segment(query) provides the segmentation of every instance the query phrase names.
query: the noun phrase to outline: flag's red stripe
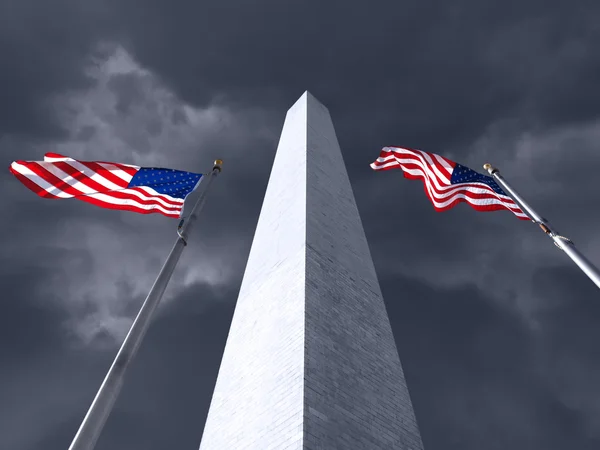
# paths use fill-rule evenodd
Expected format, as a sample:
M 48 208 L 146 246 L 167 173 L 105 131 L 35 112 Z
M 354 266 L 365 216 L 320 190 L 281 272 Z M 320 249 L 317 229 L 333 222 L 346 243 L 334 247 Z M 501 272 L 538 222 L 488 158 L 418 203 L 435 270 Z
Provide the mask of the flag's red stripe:
M 80 196 L 82 197 L 77 197 L 77 199 L 94 205 L 108 209 L 118 210 L 122 210 L 131 211 L 143 214 L 158 213 L 162 214 L 169 217 L 178 218 L 180 214 L 181 209 L 175 210 L 171 213 L 172 212 L 166 213 L 158 209 L 146 209 L 137 207 L 134 205 L 125 205 L 109 203 L 103 201 L 93 197 L 94 196 Z
M 44 189 L 32 181 L 24 175 L 14 170 L 11 165 L 10 169 L 11 173 L 28 188 L 39 196 L 45 198 L 56 199 L 60 198 L 48 192 Z M 23 163 L 22 161 L 18 161 L 19 165 Z
M 145 205 L 157 205 L 169 210 L 177 209 L 181 209 L 181 202 L 176 202 L 170 199 L 165 195 L 157 194 L 151 194 L 141 189 L 131 188 L 145 197 L 144 199 L 137 196 L 110 189 L 89 177 L 72 166 L 67 162 L 57 162 L 53 164 L 79 181 L 83 183 L 91 189 L 100 193 L 122 199 L 130 199 Z M 125 183 L 124 180 L 120 180 L 122 189 L 127 189 L 128 183 Z M 98 175 L 103 177 L 108 170 L 104 169 L 104 173 Z M 91 170 L 93 168 L 86 164 L 86 167 Z
M 46 181 L 56 189 L 73 196 L 79 196 L 84 194 L 82 192 L 74 188 L 66 182 L 57 177 L 53 174 L 48 171 L 42 166 L 36 162 L 30 161 L 19 161 L 19 163 L 25 166 L 37 175 Z
M 47 152 L 44 157 L 55 158 L 68 158 L 79 163 L 86 165 L 89 163 L 94 164 L 103 164 L 112 165 L 131 176 L 135 175 L 139 169 L 131 166 L 118 163 L 111 162 L 97 161 L 82 161 L 71 158 L 57 153 Z M 107 168 L 103 170 L 108 170 Z
M 434 164 L 442 174 L 447 175 L 449 180 L 451 175 L 448 171 L 438 160 L 439 157 L 446 162 L 452 170 L 456 165 L 456 163 L 444 157 L 430 153 L 411 149 L 409 148 L 402 148 L 415 153 L 411 155 L 404 153 L 396 153 L 392 151 L 384 150 L 381 151 L 380 156 L 385 158 L 391 156 L 395 158 L 414 158 L 420 160 L 423 164 L 431 166 L 423 156 L 424 153 L 429 156 Z M 375 161 L 374 165 L 384 165 L 381 162 Z
M 433 164 L 438 170 L 439 172 L 449 179 L 450 179 L 452 172 L 452 171 L 455 166 L 455 164 L 450 164 L 450 170 L 443 166 L 436 156 L 438 155 L 426 152 L 421 152 L 427 154 L 431 160 Z M 424 164 L 428 164 L 427 160 L 423 157 L 423 162 Z M 437 178 L 437 173 L 436 176 Z
M 399 164 L 403 165 L 407 164 L 406 159 L 411 159 L 417 161 L 413 164 L 421 163 L 423 167 L 429 167 L 441 185 L 447 185 L 451 177 L 451 170 L 455 167 L 455 163 L 450 164 L 452 169 L 449 171 L 437 160 L 436 155 L 425 152 L 422 152 L 414 150 L 410 150 L 413 154 L 407 154 L 403 153 L 397 154 L 391 151 L 383 151 L 380 156 L 385 155 L 386 158 L 391 156 L 397 159 Z M 440 178 L 434 169 L 437 169 L 444 178 Z M 430 163 L 425 156 L 426 154 L 432 162 Z M 423 170 L 420 166 L 419 169 Z M 406 150 L 410 149 L 403 149 Z
M 123 189 L 127 188 L 129 183 L 123 179 L 113 174 L 112 171 L 106 168 L 98 163 L 94 162 L 88 162 L 78 161 L 78 162 L 106 179 L 116 185 L 121 187 Z M 132 174 L 135 175 L 137 171 Z
M 63 161 L 58 162 L 53 162 L 52 165 L 53 165 L 72 177 L 74 179 L 83 184 L 92 190 L 98 192 L 106 192 L 111 190 L 106 186 L 94 180 L 84 173 L 74 167 L 67 162 Z M 124 187 L 122 183 L 120 183 L 119 187 L 123 186 L 122 189 L 127 188 L 127 183 Z M 86 194 L 82 192 L 82 196 Z M 120 180 L 123 182 L 125 180 Z
M 139 168 L 132 167 L 125 165 L 117 163 L 111 162 L 98 161 L 95 163 L 101 164 L 112 165 L 116 167 L 129 175 L 133 177 L 137 172 L 138 172 Z M 77 161 L 83 164 L 87 164 L 89 162 L 87 161 Z
M 421 179 L 427 183 L 424 185 L 426 193 L 430 199 L 434 200 L 438 202 L 442 202 L 452 197 L 457 194 L 462 194 L 474 200 L 481 200 L 492 199 L 500 201 L 506 204 L 514 204 L 514 202 L 508 202 L 504 199 L 498 196 L 495 192 L 491 191 L 490 193 L 477 193 L 470 191 L 466 189 L 458 188 L 452 191 L 451 190 L 452 194 L 444 198 L 436 197 L 432 197 L 428 187 L 432 187 L 426 177 L 422 175 L 415 175 L 405 172 L 403 177 L 410 179 Z
M 165 194 L 151 194 L 146 191 L 140 187 L 136 186 L 136 187 L 126 189 L 133 191 L 140 192 L 143 196 L 151 198 L 160 198 L 163 202 L 168 203 L 168 205 L 162 204 L 163 207 L 167 208 L 180 208 L 183 202 L 179 201 L 175 201 Z
M 431 181 L 431 177 L 429 174 L 423 173 L 423 169 L 419 165 L 412 163 L 400 163 L 402 170 L 418 170 L 428 180 L 428 184 L 435 193 L 438 200 L 442 202 L 444 197 L 449 197 L 456 192 L 463 190 L 472 194 L 473 198 L 481 197 L 480 198 L 490 197 L 497 198 L 505 202 L 516 205 L 512 199 L 503 197 L 498 194 L 490 187 L 482 183 L 463 183 L 454 185 L 445 183 L 440 178 L 436 176 L 439 184 L 443 187 L 445 186 L 450 189 L 441 190 Z M 487 191 L 487 193 L 475 193 L 466 189 L 468 188 L 478 189 Z M 406 178 L 408 174 L 404 172 Z
M 132 200 L 144 205 L 154 205 L 163 207 L 164 209 L 173 211 L 181 209 L 181 204 L 170 201 L 162 196 L 158 196 L 169 205 L 162 204 L 158 199 L 154 198 L 145 192 L 141 191 L 143 195 L 150 198 L 143 199 L 137 196 L 125 193 L 121 191 L 111 191 L 104 186 L 96 182 L 81 172 L 74 168 L 66 162 L 61 162 L 51 163 L 56 166 L 74 178 L 83 183 L 91 189 L 99 193 L 105 194 L 110 197 L 127 200 Z M 81 191 L 65 183 L 71 189 L 60 189 L 68 194 L 73 195 L 77 198 L 88 195 Z M 54 180 L 61 180 L 35 163 L 40 169 L 38 174 L 41 176 L 42 171 L 48 174 L 48 177 L 54 177 Z M 98 199 L 93 199 L 96 204 L 111 204 Z M 53 179 L 44 178 L 51 184 L 56 185 Z
M 172 204 L 168 206 L 163 203 L 159 202 L 156 197 L 147 199 L 142 199 L 136 196 L 123 191 L 112 191 L 103 193 L 108 196 L 119 199 L 132 200 L 136 202 L 144 205 L 148 205 L 159 206 L 169 211 L 180 211 L 182 207 L 182 204 Z M 147 192 L 143 194 L 148 195 Z M 162 196 L 159 197 L 164 199 Z
M 48 152 L 43 156 L 51 158 L 67 158 L 66 156 L 56 153 Z
M 469 198 L 467 199 L 459 197 L 442 207 L 435 205 L 434 201 L 427 187 L 428 182 L 424 176 L 410 174 L 405 172 L 403 177 L 410 179 L 420 179 L 424 181 L 424 190 L 427 196 L 432 202 L 434 208 L 438 211 L 445 211 L 453 207 L 459 203 L 463 202 L 468 204 L 475 209 L 481 211 L 487 211 L 507 209 L 513 212 L 518 213 L 522 212 L 516 204 L 507 204 L 507 202 L 497 196 L 484 194 L 480 195 L 466 190 L 457 190 L 450 198 L 457 194 L 461 194 Z M 478 200 L 493 199 L 502 202 L 502 204 L 494 203 L 482 205 L 469 202 L 468 199 Z M 526 217 L 516 216 L 519 218 L 525 220 L 530 220 Z

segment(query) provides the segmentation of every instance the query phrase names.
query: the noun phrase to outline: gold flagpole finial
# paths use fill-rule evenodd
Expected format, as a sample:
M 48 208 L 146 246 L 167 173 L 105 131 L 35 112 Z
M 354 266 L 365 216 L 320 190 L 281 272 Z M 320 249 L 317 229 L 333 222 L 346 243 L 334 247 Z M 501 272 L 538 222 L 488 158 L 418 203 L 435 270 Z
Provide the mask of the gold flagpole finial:
M 219 172 L 222 171 L 222 167 L 223 161 L 219 159 L 218 159 L 214 161 L 213 171 L 214 170 L 218 170 Z
M 494 168 L 491 164 L 487 163 L 483 165 L 483 168 L 491 175 L 492 175 L 496 172 L 498 172 L 498 169 Z

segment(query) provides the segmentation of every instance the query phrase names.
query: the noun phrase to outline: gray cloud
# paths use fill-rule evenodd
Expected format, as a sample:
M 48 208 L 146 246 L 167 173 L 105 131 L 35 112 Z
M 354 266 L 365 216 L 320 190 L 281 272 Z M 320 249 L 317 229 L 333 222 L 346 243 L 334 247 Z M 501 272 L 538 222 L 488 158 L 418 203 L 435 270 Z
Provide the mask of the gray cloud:
M 593 382 L 580 383 L 582 374 L 594 372 L 579 371 L 576 367 L 589 364 L 594 360 L 579 343 L 597 332 L 591 323 L 597 322 L 599 315 L 592 298 L 586 305 L 563 303 L 560 308 L 547 312 L 536 333 L 531 333 L 527 324 L 515 320 L 512 315 L 486 300 L 486 294 L 471 286 L 433 291 L 419 280 L 395 277 L 381 280 L 390 316 L 396 318 L 394 330 L 418 417 L 425 417 L 419 422 L 428 448 L 515 448 L 519 449 L 538 448 L 554 449 L 573 448 L 591 449 L 598 445 L 598 437 L 589 432 L 595 429 L 587 420 L 594 416 L 595 394 L 586 390 Z M 561 271 L 562 277 L 552 270 L 544 270 L 537 273 L 554 291 L 550 296 L 561 298 L 571 284 L 568 271 Z M 569 390 L 574 401 L 566 402 L 560 395 Z M 565 331 L 558 337 L 555 325 Z M 593 284 L 588 291 L 589 296 L 596 292 Z M 576 333 L 571 327 L 576 323 L 581 332 Z M 571 318 L 571 324 L 563 323 L 564 316 Z M 562 386 L 557 386 L 556 374 L 562 380 Z M 402 290 L 398 289 L 398 282 L 402 282 Z M 592 396 L 585 399 L 585 392 Z
M 66 131 L 56 116 L 52 103 L 53 95 L 66 90 L 76 90 L 88 88 L 91 82 L 81 70 L 95 50 L 97 40 L 112 29 L 107 14 L 101 2 L 81 2 L 69 0 L 60 0 L 50 3 L 28 0 L 22 1 L 6 0 L 0 7 L 0 53 L 2 57 L 2 69 L 0 73 L 0 96 L 3 100 L 0 109 L 0 137 L 13 134 L 34 137 L 63 137 Z
M 286 108 L 307 88 L 330 108 L 379 275 L 427 449 L 589 449 L 599 447 L 598 425 L 597 290 L 534 225 L 518 221 L 507 212 L 477 213 L 463 204 L 441 215 L 433 211 L 419 182 L 402 179 L 400 172 L 374 173 L 367 167 L 383 145 L 407 145 L 442 154 L 478 170 L 484 162 L 493 162 L 533 205 L 596 262 L 600 264 L 600 241 L 595 234 L 600 198 L 594 182 L 598 164 L 600 45 L 597 2 L 508 1 L 500 5 L 484 1 L 372 2 L 367 6 L 336 2 L 195 2 L 135 1 L 73 2 L 62 0 L 51 5 L 7 1 L 0 9 L 0 54 L 5 55 L 0 80 L 0 153 L 7 166 L 13 159 L 38 159 L 48 150 L 84 159 L 99 159 L 204 172 L 218 156 L 225 160 L 224 173 L 216 181 L 201 219 L 100 442 L 99 448 L 197 447 Z M 174 240 L 174 222 L 161 217 L 109 211 L 76 202 L 40 200 L 5 172 L 0 178 L 3 190 L 0 289 L 2 293 L 0 384 L 0 447 L 18 450 L 67 447 L 135 312 Z

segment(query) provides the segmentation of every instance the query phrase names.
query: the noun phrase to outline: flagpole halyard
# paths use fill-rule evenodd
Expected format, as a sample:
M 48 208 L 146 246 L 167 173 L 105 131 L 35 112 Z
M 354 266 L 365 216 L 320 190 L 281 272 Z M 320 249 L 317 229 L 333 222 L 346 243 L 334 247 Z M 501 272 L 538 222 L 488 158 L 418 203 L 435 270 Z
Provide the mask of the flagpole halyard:
M 532 222 L 536 223 L 545 234 L 551 238 L 556 246 L 565 252 L 580 269 L 600 288 L 600 271 L 577 249 L 572 241 L 568 238 L 558 234 L 551 226 L 546 219 L 542 218 L 506 181 L 497 169 L 487 162 L 483 167 L 498 183 L 515 202 L 521 206 L 522 210 L 531 218 Z
M 123 383 L 126 370 L 136 353 L 150 324 L 151 318 L 162 297 L 183 250 L 187 244 L 187 238 L 190 227 L 196 219 L 205 202 L 207 192 L 213 179 L 222 169 L 222 160 L 215 160 L 212 171 L 207 175 L 206 187 L 200 195 L 193 206 L 189 217 L 180 223 L 177 231 L 178 237 L 148 295 L 138 313 L 113 362 L 107 374 L 77 432 L 68 450 L 92 450 L 95 446 L 106 421 L 118 396 Z

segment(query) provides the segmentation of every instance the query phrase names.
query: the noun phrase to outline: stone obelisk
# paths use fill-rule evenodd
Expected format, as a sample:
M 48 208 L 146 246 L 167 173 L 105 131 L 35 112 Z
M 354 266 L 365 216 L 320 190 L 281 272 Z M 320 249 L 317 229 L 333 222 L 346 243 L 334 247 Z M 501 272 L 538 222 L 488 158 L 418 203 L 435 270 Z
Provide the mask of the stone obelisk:
M 324 450 L 384 449 L 421 450 L 422 442 L 369 249 L 329 112 L 307 91 L 287 113 L 241 287 L 200 446 L 200 450 L 277 450 L 281 449 Z

